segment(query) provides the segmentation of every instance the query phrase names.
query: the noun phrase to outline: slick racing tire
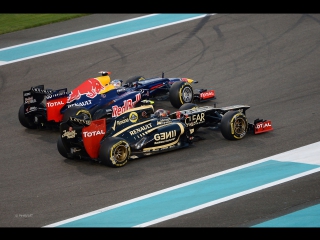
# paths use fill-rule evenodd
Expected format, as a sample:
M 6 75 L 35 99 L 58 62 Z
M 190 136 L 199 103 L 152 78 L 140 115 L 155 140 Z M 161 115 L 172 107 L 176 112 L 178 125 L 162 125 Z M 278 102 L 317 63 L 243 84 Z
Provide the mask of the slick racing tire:
M 236 111 L 230 111 L 223 115 L 221 122 L 220 128 L 221 132 L 225 139 L 232 140 L 239 140 L 243 138 L 246 134 L 248 129 L 248 121 L 246 117 L 243 113 Z
M 193 101 L 194 95 L 192 86 L 189 83 L 181 81 L 176 81 L 178 82 L 174 82 L 170 88 L 169 93 L 169 99 L 173 107 L 177 108 L 177 109 L 181 107 L 183 104 L 188 103 L 192 103 Z
M 193 109 L 198 107 L 198 105 L 194 103 L 186 103 L 182 105 L 179 109 L 180 110 L 184 110 Z
M 82 107 L 74 106 L 69 108 L 64 112 L 62 122 L 69 120 L 69 117 L 74 116 L 79 116 L 84 115 L 84 118 L 87 120 L 92 120 L 92 117 L 90 113 L 86 108 Z
M 142 80 L 146 79 L 143 77 L 145 76 L 143 76 L 137 75 L 139 76 L 134 76 L 129 78 L 129 79 L 126 80 L 125 84 L 128 84 L 129 87 L 132 87 L 135 81 L 136 82 Z
M 131 149 L 128 143 L 124 139 L 117 137 L 108 137 L 101 141 L 99 153 L 99 160 L 101 163 L 110 167 L 114 167 L 115 168 L 124 166 L 128 161 L 130 157 L 131 151 Z
M 30 129 L 36 129 L 37 127 L 37 126 L 34 122 L 34 116 L 31 112 L 29 115 L 31 116 L 27 117 L 24 113 L 24 104 L 22 104 L 19 109 L 18 116 L 20 124 L 24 127 Z M 45 105 L 42 103 L 40 103 L 39 106 L 43 108 L 45 108 Z
M 64 145 L 63 145 L 61 136 L 59 136 L 57 143 L 57 148 L 59 153 L 64 157 L 69 159 L 73 159 L 69 157 L 67 153 L 67 150 Z

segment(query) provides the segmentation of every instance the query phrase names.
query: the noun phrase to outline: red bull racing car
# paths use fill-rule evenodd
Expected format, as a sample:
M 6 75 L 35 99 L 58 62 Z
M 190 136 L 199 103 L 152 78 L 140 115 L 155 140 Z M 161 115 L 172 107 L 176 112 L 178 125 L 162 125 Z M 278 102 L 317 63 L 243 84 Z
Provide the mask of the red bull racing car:
M 124 83 L 121 79 L 110 80 L 110 72 L 102 71 L 101 76 L 88 79 L 69 93 L 66 88 L 56 90 L 48 89 L 44 89 L 44 85 L 40 85 L 23 92 L 23 103 L 19 108 L 18 117 L 21 125 L 29 129 L 42 128 L 54 128 L 58 130 L 60 122 L 67 119 L 71 116 L 86 113 L 90 119 L 97 119 L 113 117 L 117 117 L 127 110 L 146 104 L 154 103 L 154 100 L 162 100 L 169 99 L 173 107 L 178 108 L 185 103 L 191 103 L 207 101 L 215 98 L 215 94 L 214 90 L 200 89 L 195 89 L 190 85 L 198 82 L 188 78 L 165 78 L 163 72 L 161 77 L 157 77 L 145 79 L 143 76 L 135 76 L 130 78 Z
M 219 108 L 212 106 L 207 106 L 199 107 L 193 103 L 186 103 L 180 107 L 180 109 L 172 113 L 162 109 L 155 111 L 153 105 L 146 105 L 130 109 L 114 118 L 91 120 L 84 114 L 71 116 L 60 124 L 60 134 L 57 143 L 57 148 L 60 154 L 65 158 L 71 159 L 76 158 L 87 159 L 101 163 L 110 167 L 121 167 L 127 164 L 128 160 L 138 158 L 182 148 L 190 146 L 197 137 L 195 134 L 200 127 L 211 127 L 220 129 L 221 133 L 225 139 L 232 140 L 239 140 L 245 137 L 248 131 L 258 134 L 274 130 L 270 120 L 257 119 L 252 123 L 248 123 L 246 112 L 251 106 L 245 105 L 237 105 Z

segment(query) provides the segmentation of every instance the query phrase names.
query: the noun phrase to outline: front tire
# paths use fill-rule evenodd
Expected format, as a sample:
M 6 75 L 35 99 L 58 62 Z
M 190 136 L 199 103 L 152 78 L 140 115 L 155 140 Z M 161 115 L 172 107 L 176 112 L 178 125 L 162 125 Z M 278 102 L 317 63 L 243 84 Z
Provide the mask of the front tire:
M 99 153 L 99 160 L 100 160 L 102 164 L 115 168 L 124 166 L 128 161 L 130 157 L 131 151 L 131 149 L 128 143 L 124 139 L 117 137 L 108 137 L 101 141 L 101 143 Z
M 193 109 L 198 107 L 198 105 L 194 103 L 186 103 L 182 105 L 179 109 L 180 110 L 184 110 Z
M 179 109 L 180 111 L 183 110 L 194 109 L 198 107 L 198 105 L 194 103 L 186 103 L 182 105 Z M 200 127 L 195 127 L 194 130 L 196 132 L 198 131 Z
M 129 78 L 129 79 L 126 80 L 125 84 L 126 84 L 130 87 L 132 87 L 134 83 L 138 81 L 146 79 L 143 77 L 145 76 L 137 75 L 139 76 L 134 76 Z
M 178 109 L 184 104 L 187 103 L 192 103 L 193 101 L 194 95 L 192 86 L 189 83 L 181 81 L 176 81 L 178 82 L 174 82 L 170 88 L 169 93 L 169 98 L 172 105 L 174 107 Z
M 248 129 L 248 122 L 246 117 L 242 112 L 234 111 L 230 111 L 223 115 L 221 122 L 220 128 L 221 132 L 224 137 L 225 138 L 229 140 L 239 140 L 243 138 L 246 134 Z

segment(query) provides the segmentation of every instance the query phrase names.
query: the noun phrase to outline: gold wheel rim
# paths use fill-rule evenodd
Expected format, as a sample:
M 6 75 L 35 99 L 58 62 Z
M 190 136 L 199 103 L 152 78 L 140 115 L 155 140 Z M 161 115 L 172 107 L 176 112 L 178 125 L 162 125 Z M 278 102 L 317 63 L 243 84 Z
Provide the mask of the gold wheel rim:
M 244 132 L 245 132 L 246 128 L 246 122 L 243 120 L 245 119 L 239 118 L 237 119 L 236 120 L 234 124 L 234 129 L 235 133 L 240 135 L 241 134 Z
M 127 154 L 127 148 L 123 145 L 121 145 L 117 147 L 114 152 L 114 156 L 117 162 L 122 162 L 126 160 Z

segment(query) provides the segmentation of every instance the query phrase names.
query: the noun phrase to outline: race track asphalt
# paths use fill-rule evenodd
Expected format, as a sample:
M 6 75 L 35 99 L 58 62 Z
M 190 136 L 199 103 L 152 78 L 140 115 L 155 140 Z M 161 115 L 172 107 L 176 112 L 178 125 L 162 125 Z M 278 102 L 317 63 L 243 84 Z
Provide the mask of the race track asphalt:
M 319 141 L 320 82 L 319 34 L 320 14 L 217 14 L 195 20 L 66 51 L 0 66 L 1 139 L 0 198 L 0 227 L 41 227 L 209 175 L 226 170 Z M 201 130 L 199 134 L 206 138 L 190 148 L 132 161 L 123 168 L 114 169 L 81 160 L 68 160 L 61 157 L 56 148 L 58 132 L 26 130 L 18 122 L 18 111 L 22 101 L 22 92 L 35 85 L 44 84 L 46 88 L 58 89 L 64 87 L 72 89 L 87 78 L 97 76 L 100 70 L 111 71 L 114 78 L 126 79 L 133 75 L 160 76 L 163 71 L 167 77 L 188 77 L 199 81 L 197 88 L 211 88 L 216 91 L 217 99 L 212 101 L 219 107 L 245 103 L 251 106 L 247 113 L 250 121 L 259 118 L 272 119 L 274 131 L 256 136 L 248 136 L 240 141 L 232 142 L 225 140 L 218 131 Z M 320 173 L 318 172 L 184 215 L 148 227 L 249 227 L 320 203 Z M 142 16 L 144 14 L 94 14 L 89 16 L 12 33 L 0 35 L 0 49 L 32 41 Z M 156 106 L 175 111 L 168 102 L 161 102 Z

